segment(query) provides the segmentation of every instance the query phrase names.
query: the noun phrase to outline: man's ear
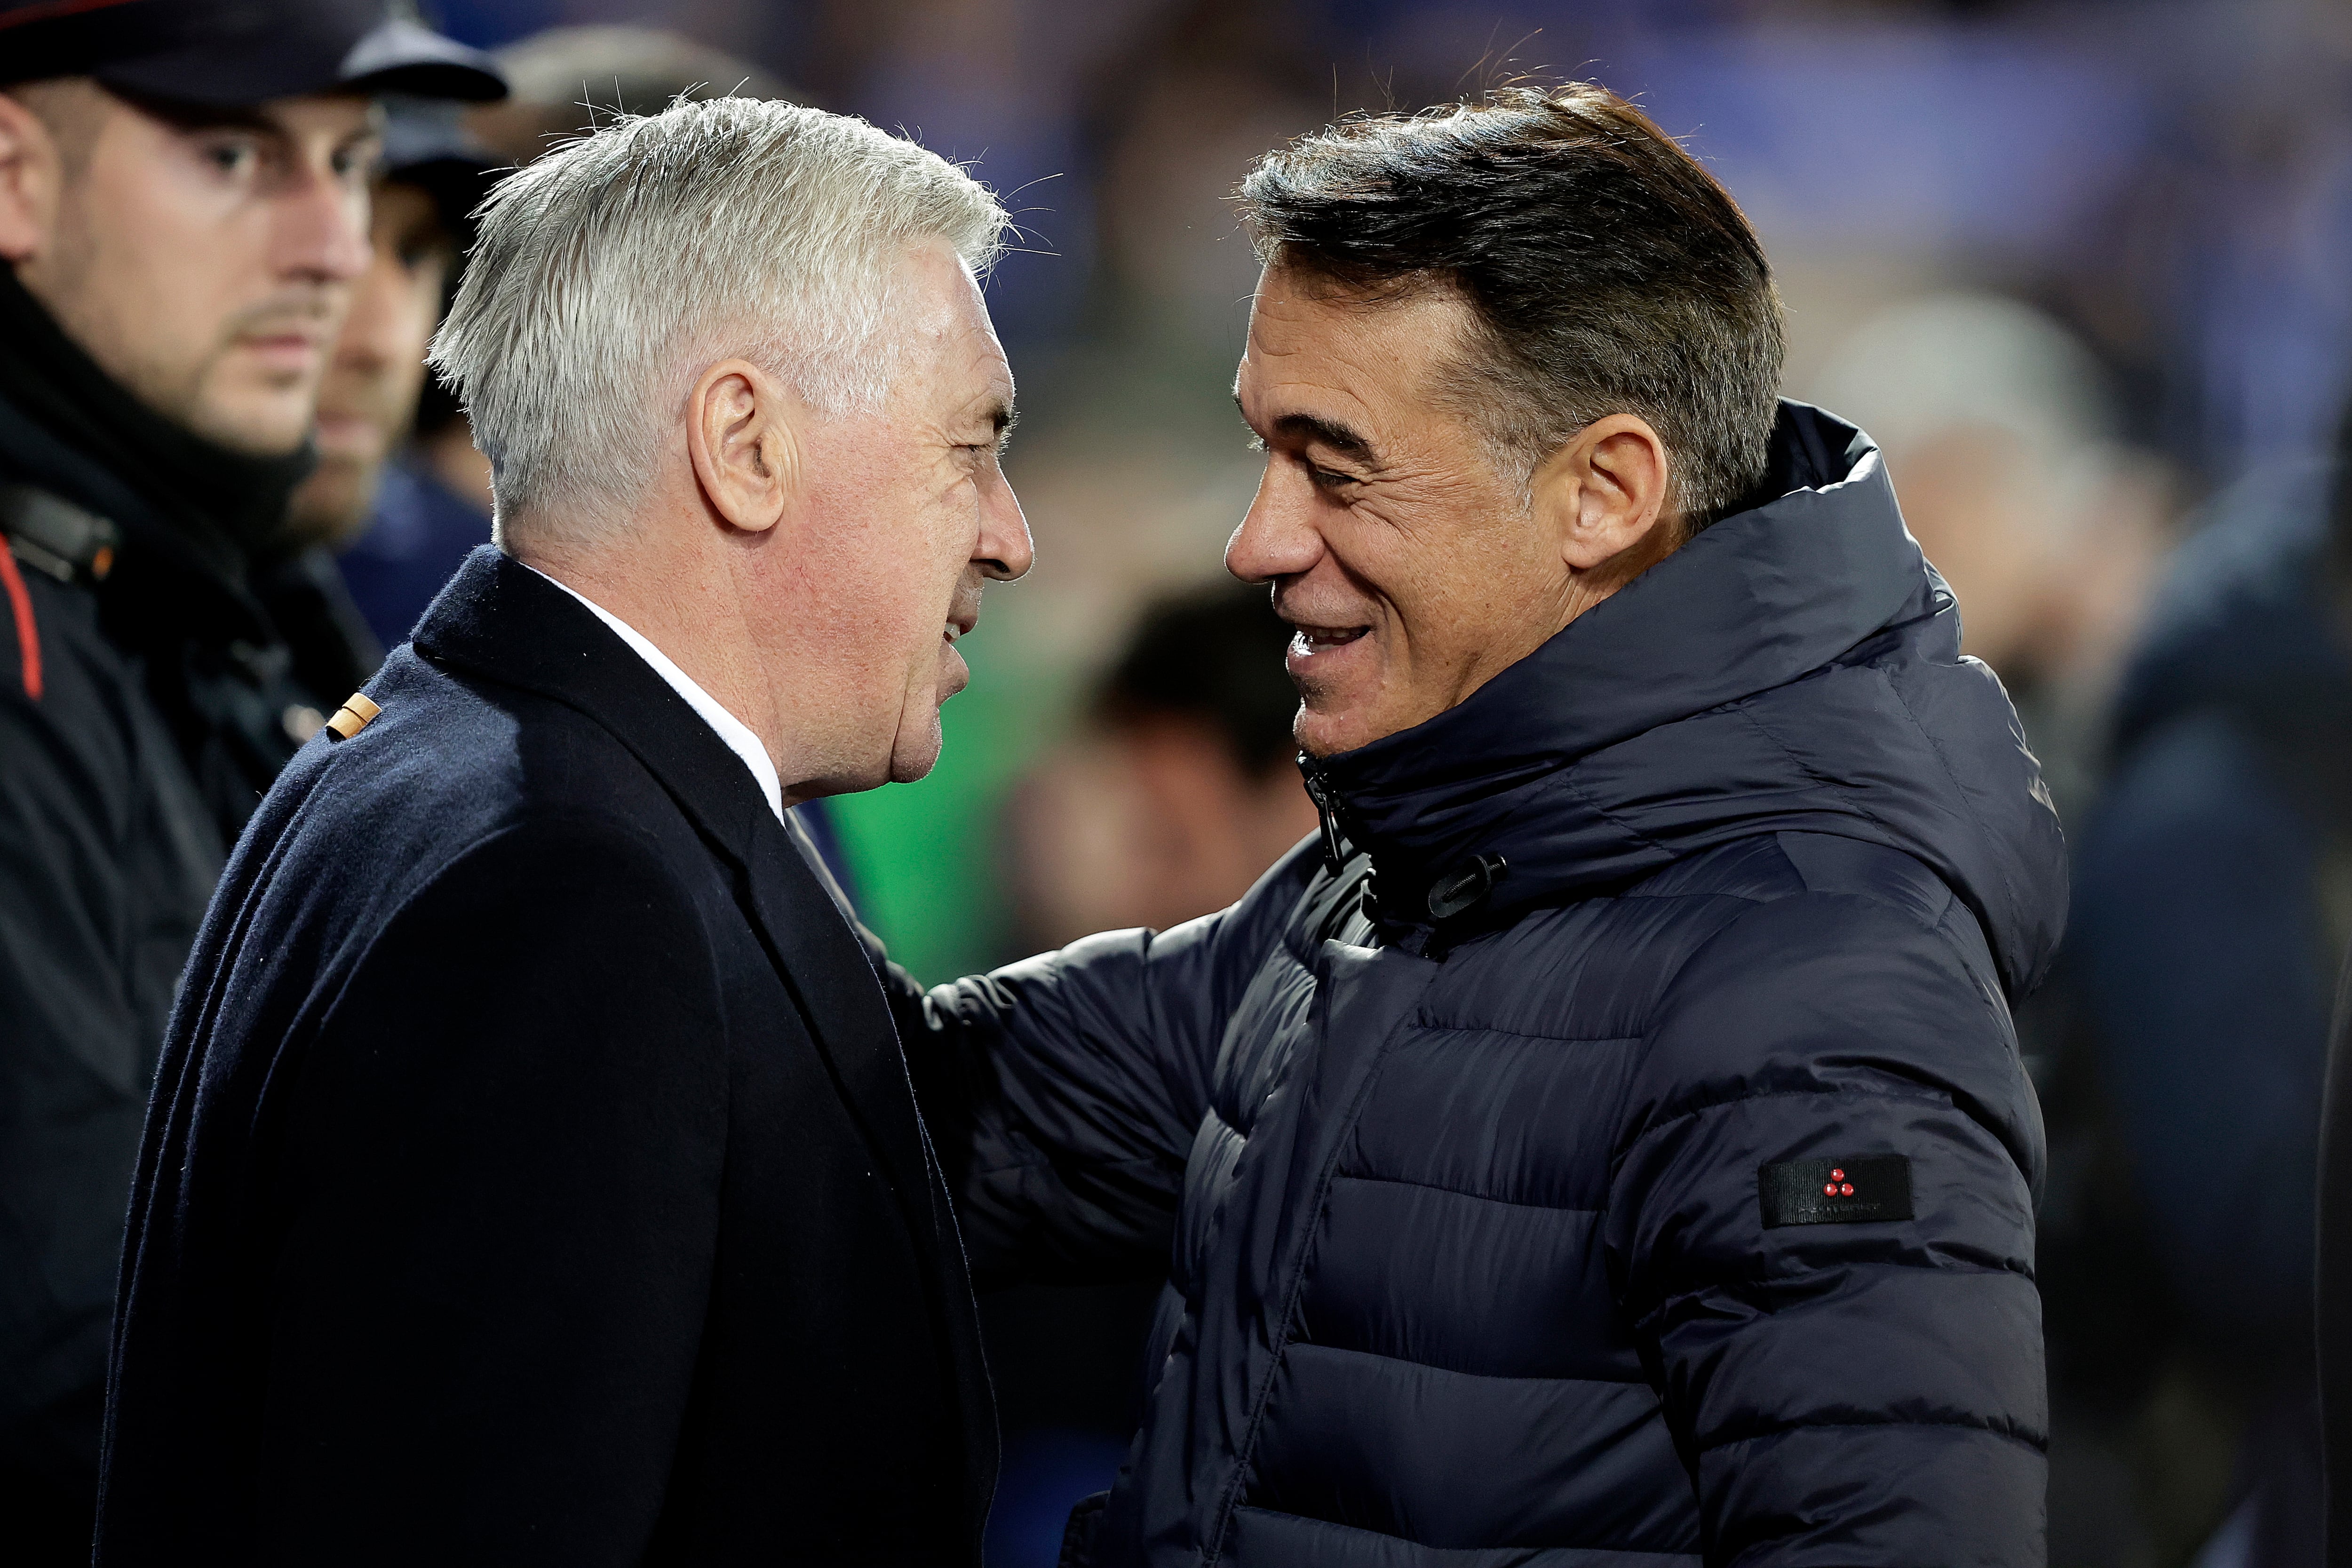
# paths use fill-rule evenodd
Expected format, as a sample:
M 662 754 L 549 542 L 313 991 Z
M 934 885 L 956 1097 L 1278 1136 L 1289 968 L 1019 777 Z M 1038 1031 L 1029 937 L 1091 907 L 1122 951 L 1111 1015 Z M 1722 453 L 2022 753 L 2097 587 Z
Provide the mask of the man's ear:
M 1530 507 L 1556 538 L 1561 558 L 1575 574 L 1617 575 L 1612 565 L 1629 567 L 1628 577 L 1670 552 L 1678 541 L 1679 524 L 1669 505 L 1670 470 L 1666 447 L 1653 427 L 1637 415 L 1615 413 L 1586 426 L 1539 467 L 1530 481 Z
M 0 261 L 13 265 L 33 258 L 47 247 L 55 230 L 63 174 L 60 152 L 47 124 L 16 94 L 0 90 Z
M 732 358 L 711 365 L 698 379 L 688 395 L 686 408 L 688 451 L 698 484 L 711 509 L 730 526 L 749 532 L 764 531 L 776 524 L 801 486 L 803 454 L 800 424 L 806 416 L 805 406 L 772 374 L 745 361 Z

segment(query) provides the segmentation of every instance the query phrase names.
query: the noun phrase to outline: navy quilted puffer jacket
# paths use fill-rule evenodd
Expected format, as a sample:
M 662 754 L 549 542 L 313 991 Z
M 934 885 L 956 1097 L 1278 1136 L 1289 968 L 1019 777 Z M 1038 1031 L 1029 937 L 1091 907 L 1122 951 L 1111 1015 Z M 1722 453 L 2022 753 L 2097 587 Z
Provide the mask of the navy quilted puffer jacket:
M 1626 1564 L 2039 1564 L 2047 1425 L 2032 1232 L 2042 1134 L 2009 1016 L 2055 945 L 2066 900 L 2062 838 L 2010 704 L 1987 668 L 1960 656 L 1953 601 L 1906 533 L 1876 450 L 1849 426 L 1790 404 L 1776 436 L 1777 500 L 1719 523 L 1448 713 L 1313 770 L 1344 843 L 1302 846 L 1231 910 L 1164 933 L 1109 933 L 903 1006 L 910 1053 L 981 1277 L 1077 1278 L 1165 1266 L 1144 1422 L 1116 1489 L 1073 1519 L 1071 1560 L 1100 1565 L 1231 1563 L 1239 1568 L 1601 1568 Z M 1865 1192 L 1843 1212 L 1795 1185 L 1867 1160 Z

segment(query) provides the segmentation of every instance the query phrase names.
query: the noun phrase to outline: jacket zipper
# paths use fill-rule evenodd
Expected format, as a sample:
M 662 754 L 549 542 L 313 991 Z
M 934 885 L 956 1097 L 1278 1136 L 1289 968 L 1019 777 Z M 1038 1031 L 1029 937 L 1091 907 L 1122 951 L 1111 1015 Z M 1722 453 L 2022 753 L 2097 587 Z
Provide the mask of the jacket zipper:
M 1338 807 L 1329 786 L 1318 768 L 1301 760 L 1306 790 L 1318 811 L 1324 864 L 1327 873 L 1336 878 L 1340 872 L 1345 858 L 1338 818 Z

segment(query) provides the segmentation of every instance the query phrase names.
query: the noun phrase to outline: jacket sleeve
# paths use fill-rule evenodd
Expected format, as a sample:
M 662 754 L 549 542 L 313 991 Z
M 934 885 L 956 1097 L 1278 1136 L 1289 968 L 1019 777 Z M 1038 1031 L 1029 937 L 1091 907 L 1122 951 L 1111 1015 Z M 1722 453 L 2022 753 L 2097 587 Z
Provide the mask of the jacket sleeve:
M 394 1564 L 434 1561 L 576 1568 L 641 1561 L 672 1468 L 714 1266 L 727 1118 L 726 1023 L 709 941 L 692 900 L 653 845 L 619 827 L 541 821 L 489 839 L 437 875 L 380 929 L 310 1042 L 286 1117 L 286 1239 L 272 1266 L 272 1331 L 257 1515 L 276 1531 L 269 1561 Z
M 1605 1222 L 1611 1264 L 1701 1500 L 1705 1557 L 1710 1566 L 2041 1564 L 2047 1428 L 2039 1299 L 2032 1277 L 2033 1194 L 2042 1162 L 2040 1121 L 1975 919 L 1954 900 L 1932 916 L 1864 897 L 1813 891 L 1751 908 L 1690 958 L 1671 992 L 1637 1072 Z M 1893 1154 L 1908 1161 L 1912 1217 L 1766 1226 L 1759 1188 L 1767 1165 Z
M 1059 951 L 923 993 L 897 970 L 890 987 L 924 1119 L 947 1172 L 976 1283 L 985 1286 L 1024 1279 L 1070 1283 L 1153 1276 L 1164 1270 L 1186 1163 L 1205 1112 L 1225 1021 L 1311 879 L 1317 861 L 1302 845 L 1232 908 L 1160 933 L 1136 930 L 1089 937 Z

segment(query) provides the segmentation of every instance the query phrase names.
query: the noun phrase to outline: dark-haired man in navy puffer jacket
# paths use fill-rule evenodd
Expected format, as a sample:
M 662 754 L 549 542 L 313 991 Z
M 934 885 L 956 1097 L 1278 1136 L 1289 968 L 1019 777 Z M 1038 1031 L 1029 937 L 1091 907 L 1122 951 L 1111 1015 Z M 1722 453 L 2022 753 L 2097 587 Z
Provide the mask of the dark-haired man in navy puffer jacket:
M 2046 1418 L 2032 1239 L 2042 1131 L 2009 1017 L 2057 942 L 2066 894 L 2060 833 L 2007 700 L 1985 667 L 1962 658 L 1953 599 L 1905 530 L 1876 449 L 1850 426 L 1774 396 L 1780 322 L 1760 250 L 1714 182 L 1620 99 L 1580 87 L 1507 95 L 1452 115 L 1359 121 L 1268 158 L 1244 189 L 1266 260 L 1236 392 L 1269 465 L 1227 561 L 1294 623 L 1299 742 L 1326 826 L 1229 910 L 1168 931 L 1112 934 L 900 1003 L 913 1069 L 983 1279 L 1167 1268 L 1142 1427 L 1117 1487 L 1073 1517 L 1068 1563 L 1270 1568 L 1614 1568 L 1627 1564 L 2039 1564 Z

